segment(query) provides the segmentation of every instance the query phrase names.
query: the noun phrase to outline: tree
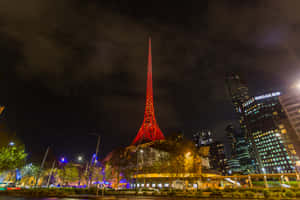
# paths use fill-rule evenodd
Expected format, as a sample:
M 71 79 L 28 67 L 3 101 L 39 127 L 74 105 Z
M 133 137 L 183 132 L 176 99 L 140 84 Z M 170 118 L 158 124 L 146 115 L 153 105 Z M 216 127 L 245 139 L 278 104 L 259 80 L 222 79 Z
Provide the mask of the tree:
M 92 173 L 91 178 L 93 182 L 98 182 L 103 180 L 102 168 L 100 167 L 95 166 L 93 167 L 92 168 Z
M 105 180 L 107 181 L 111 181 L 112 177 L 113 179 L 112 172 L 112 166 L 108 163 L 106 163 L 105 168 Z
M 27 154 L 26 155 L 25 150 L 24 146 L 7 146 L 9 147 L 4 147 L 0 148 L 0 172 L 7 171 L 16 170 L 17 168 L 21 168 L 25 163 L 25 158 L 26 160 Z
M 34 185 L 35 182 L 39 172 L 40 168 L 40 167 L 37 166 L 32 164 L 27 164 L 29 165 L 25 165 L 21 170 L 22 180 L 21 178 L 21 183 L 25 185 Z
M 62 181 L 63 184 L 67 184 L 76 182 L 78 181 L 80 177 L 79 176 L 79 172 L 78 168 L 71 163 L 69 163 L 62 168 L 64 169 L 59 170 L 58 173 L 59 176 Z

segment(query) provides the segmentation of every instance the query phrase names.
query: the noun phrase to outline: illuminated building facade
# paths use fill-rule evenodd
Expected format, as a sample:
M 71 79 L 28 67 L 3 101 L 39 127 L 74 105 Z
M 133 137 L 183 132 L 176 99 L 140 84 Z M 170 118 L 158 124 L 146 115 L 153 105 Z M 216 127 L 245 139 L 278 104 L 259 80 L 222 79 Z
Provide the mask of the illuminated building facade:
M 193 140 L 195 144 L 196 147 L 198 148 L 202 146 L 208 146 L 213 143 L 212 132 L 209 130 L 202 130 L 200 131 L 199 131 L 194 134 L 193 135 Z
M 299 143 L 300 139 L 300 92 L 298 88 L 292 88 L 291 90 L 283 94 L 279 97 L 280 102 L 287 116 L 292 127 L 295 132 L 295 135 L 291 135 L 291 138 L 295 143 L 296 148 L 298 146 L 300 147 Z M 297 148 L 297 152 L 299 153 L 299 151 Z
M 228 161 L 229 165 L 233 163 L 231 171 L 238 173 L 246 174 L 254 172 L 254 158 L 250 154 L 249 149 L 251 148 L 246 136 L 246 130 L 245 121 L 243 111 L 243 103 L 249 99 L 248 91 L 248 87 L 242 82 L 240 78 L 237 74 L 231 73 L 226 78 L 226 83 L 229 94 L 235 111 L 236 117 L 239 122 L 240 130 L 230 130 L 231 126 L 226 128 L 227 135 L 231 142 L 231 157 Z M 236 168 L 237 165 L 236 162 L 238 159 L 240 168 Z
M 226 173 L 226 164 L 224 144 L 221 143 L 217 141 L 214 141 L 212 133 L 210 130 L 202 130 L 193 134 L 193 140 L 195 144 L 196 148 L 207 147 L 209 147 L 209 152 L 208 156 L 209 164 L 209 168 L 213 169 L 224 174 Z
M 211 168 L 220 172 L 224 175 L 226 174 L 226 164 L 225 151 L 224 144 L 221 143 L 217 141 L 215 142 L 213 142 L 210 146 L 210 154 L 209 159 Z
M 246 129 L 248 138 L 251 143 L 251 153 L 256 159 L 256 172 L 259 173 L 280 173 L 292 173 L 294 170 L 294 163 L 296 158 L 294 154 L 295 150 L 289 138 L 288 130 L 291 130 L 287 117 L 279 101 L 280 91 L 249 98 L 250 99 L 243 104 L 243 113 L 244 111 Z
M 233 157 L 227 161 L 228 168 L 227 170 L 227 174 L 231 175 L 234 174 L 240 174 L 241 172 L 239 160 L 238 160 Z
M 250 159 L 249 146 L 248 140 L 246 138 L 242 133 L 237 131 L 233 125 L 228 125 L 225 130 L 231 145 L 231 157 L 228 161 L 228 165 L 231 173 L 247 174 L 252 173 L 254 172 L 254 168 L 255 164 L 254 163 L 254 159 Z
M 236 113 L 241 113 L 241 108 L 243 103 L 249 98 L 248 91 L 248 87 L 241 81 L 240 77 L 236 74 L 232 73 L 226 77 L 226 83 L 229 94 L 231 98 L 232 104 L 233 102 L 234 109 Z

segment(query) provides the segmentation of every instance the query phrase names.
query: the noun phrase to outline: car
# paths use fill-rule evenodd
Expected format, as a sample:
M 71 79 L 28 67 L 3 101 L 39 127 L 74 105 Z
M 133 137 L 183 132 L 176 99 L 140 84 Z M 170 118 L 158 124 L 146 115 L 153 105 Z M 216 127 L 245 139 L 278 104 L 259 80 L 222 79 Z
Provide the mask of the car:
M 14 183 L 7 183 L 6 188 L 5 186 L 6 190 L 20 190 L 21 188 L 16 186 L 16 184 Z
M 0 183 L 0 191 L 6 190 L 7 183 Z

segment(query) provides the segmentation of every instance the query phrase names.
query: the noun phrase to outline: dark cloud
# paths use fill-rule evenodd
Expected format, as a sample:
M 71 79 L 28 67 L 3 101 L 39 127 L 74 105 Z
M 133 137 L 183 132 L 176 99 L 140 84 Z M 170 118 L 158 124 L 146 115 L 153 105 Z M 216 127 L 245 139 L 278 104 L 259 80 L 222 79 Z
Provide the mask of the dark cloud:
M 227 72 L 233 71 L 240 74 L 249 85 L 252 94 L 272 88 L 284 88 L 299 78 L 300 71 L 298 65 L 300 15 L 298 13 L 300 4 L 295 1 L 268 0 L 264 1 L 192 1 L 184 3 L 150 1 L 147 5 L 138 1 L 125 2 L 116 0 L 107 2 L 71 0 L 30 0 L 20 2 L 15 0 L 1 0 L 0 5 L 0 49 L 3 66 L 1 72 L 5 78 L 1 87 L 5 94 L 1 95 L 4 103 L 9 104 L 11 113 L 19 113 L 11 118 L 12 124 L 26 142 L 30 143 L 31 138 L 36 137 L 35 142 L 42 141 L 41 131 L 49 141 L 40 144 L 54 143 L 57 138 L 64 141 L 72 135 L 77 136 L 69 142 L 78 145 L 81 137 L 86 139 L 86 145 L 78 149 L 86 152 L 92 142 L 86 133 L 92 130 L 102 132 L 106 144 L 105 151 L 121 144 L 128 145 L 135 135 L 142 121 L 146 80 L 147 36 L 151 35 L 153 39 L 153 71 L 156 114 L 162 130 L 166 133 L 176 130 L 184 130 L 188 135 L 193 129 L 210 128 L 216 132 L 218 138 L 223 138 L 222 127 L 234 118 L 229 98 L 226 92 L 224 77 Z M 58 151 L 65 150 L 58 141 Z

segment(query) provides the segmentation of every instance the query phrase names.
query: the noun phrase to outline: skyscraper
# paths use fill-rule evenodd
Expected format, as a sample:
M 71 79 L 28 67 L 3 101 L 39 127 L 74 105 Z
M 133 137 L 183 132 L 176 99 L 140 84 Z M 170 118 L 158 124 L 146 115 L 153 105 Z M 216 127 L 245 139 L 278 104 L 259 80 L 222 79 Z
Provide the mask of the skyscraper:
M 249 146 L 248 140 L 247 139 L 244 134 L 243 134 L 239 131 L 237 131 L 233 125 L 228 125 L 225 130 L 226 133 L 231 145 L 231 156 L 229 160 L 228 158 L 228 164 L 231 171 L 231 173 L 237 173 L 246 174 L 253 173 L 254 171 L 254 159 L 250 159 Z
M 217 141 L 214 141 L 210 146 L 210 154 L 209 159 L 211 168 L 220 172 L 224 175 L 226 174 L 226 162 L 225 153 L 224 144 Z
M 209 150 L 208 158 L 209 160 L 210 168 L 217 171 L 222 172 L 220 173 L 225 174 L 226 170 L 226 164 L 224 144 L 221 143 L 217 141 L 214 141 L 213 136 L 211 131 L 207 130 L 202 130 L 193 134 L 193 140 L 197 148 L 207 147 Z
M 202 130 L 200 131 L 199 131 L 193 134 L 193 140 L 195 144 L 196 147 L 198 148 L 202 146 L 208 146 L 213 143 L 213 141 L 212 134 L 210 130 Z
M 298 138 L 296 139 L 299 140 L 300 140 L 300 93 L 299 89 L 297 90 L 293 89 L 290 89 L 290 90 L 283 94 L 279 97 L 280 102 L 287 115 L 289 120 L 295 131 Z
M 251 144 L 251 155 L 256 158 L 256 172 L 261 173 L 265 172 L 268 173 L 290 173 L 294 171 L 295 162 L 297 158 L 295 154 L 294 155 L 295 150 L 289 137 L 291 129 L 286 115 L 279 101 L 280 92 L 273 92 L 258 96 L 252 97 L 243 104 L 243 109 L 245 121 L 247 136 Z
M 247 140 L 245 126 L 245 121 L 243 113 L 243 109 L 242 105 L 249 99 L 248 90 L 247 86 L 242 82 L 240 78 L 237 74 L 231 73 L 226 78 L 226 82 L 227 88 L 234 108 L 236 119 L 239 121 L 240 129 L 236 131 L 234 127 L 227 127 L 226 130 L 229 138 L 230 138 L 232 150 L 230 159 L 228 159 L 228 164 L 233 163 L 235 169 L 231 170 L 237 173 L 244 173 L 242 174 L 252 173 L 254 170 L 254 166 L 253 162 L 254 158 L 252 158 L 249 152 L 250 146 Z M 239 162 L 239 168 L 235 168 L 238 166 L 237 161 Z
M 230 95 L 233 106 L 236 113 L 241 113 L 241 108 L 243 103 L 249 98 L 248 91 L 248 87 L 242 82 L 240 78 L 237 74 L 231 73 L 226 78 L 226 83 L 229 95 Z
M 287 116 L 293 130 L 288 130 L 290 138 L 292 140 L 299 157 L 300 149 L 300 93 L 299 88 L 291 88 L 280 96 L 279 97 L 280 102 Z

